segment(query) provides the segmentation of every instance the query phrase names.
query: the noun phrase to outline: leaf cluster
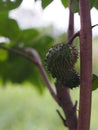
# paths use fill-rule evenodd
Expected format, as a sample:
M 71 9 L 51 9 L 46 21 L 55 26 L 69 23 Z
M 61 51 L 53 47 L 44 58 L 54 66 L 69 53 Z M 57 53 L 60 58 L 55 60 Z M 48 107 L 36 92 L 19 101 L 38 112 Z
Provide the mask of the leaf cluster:
M 72 0 L 72 10 L 74 13 L 79 12 L 79 1 L 77 0 Z M 91 10 L 94 6 L 97 10 L 98 8 L 98 1 L 96 0 L 90 0 L 90 4 Z M 46 0 L 48 1 L 42 0 L 41 4 L 42 3 L 43 10 L 44 9 L 52 2 L 54 1 L 52 0 Z M 68 0 L 61 0 L 61 2 L 66 9 L 68 6 Z M 34 0 L 36 1 L 38 0 Z
M 16 21 L 15 20 L 8 17 L 9 13 L 10 10 L 15 8 L 19 6 L 22 1 L 23 0 L 17 0 L 14 2 L 9 1 L 11 0 L 7 0 L 5 3 L 3 0 L 1 1 L 0 2 L 0 26 L 0 38 L 5 38 L 5 40 L 4 41 L 0 41 L 0 45 L 10 48 L 12 48 L 16 49 L 20 51 L 23 51 L 25 47 L 29 47 L 33 48 L 37 50 L 44 64 L 44 58 L 46 53 L 50 47 L 53 43 L 53 38 L 50 36 L 46 35 L 42 32 L 38 30 L 33 28 L 22 30 L 19 27 Z M 37 87 L 38 87 L 38 90 L 42 91 L 43 86 L 44 84 L 41 76 L 37 67 L 28 61 L 24 59 L 23 58 L 6 51 L 0 49 L 0 78 L 2 79 L 3 83 L 7 83 L 5 82 L 10 81 L 14 83 L 23 83 L 24 81 L 28 81 L 32 83 Z M 5 5 L 6 3 L 6 7 Z M 9 40 L 6 40 L 7 39 Z
M 3 11 L 8 11 L 16 8 L 21 4 L 22 0 L 0 0 L 0 12 Z

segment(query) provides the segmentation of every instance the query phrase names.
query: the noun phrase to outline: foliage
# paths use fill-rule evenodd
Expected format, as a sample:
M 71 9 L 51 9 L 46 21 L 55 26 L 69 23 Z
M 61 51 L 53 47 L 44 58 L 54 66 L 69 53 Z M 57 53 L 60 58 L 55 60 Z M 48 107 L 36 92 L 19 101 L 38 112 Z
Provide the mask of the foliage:
M 9 10 L 17 8 L 20 4 L 21 4 L 22 0 L 0 0 L 0 11 L 9 11 Z
M 77 12 L 79 12 L 79 5 L 78 0 L 73 0 L 72 3 L 72 9 L 74 13 Z M 91 8 L 96 7 L 94 8 L 98 9 L 98 1 L 96 0 L 90 0 L 90 6 Z
M 74 13 L 79 12 L 79 5 L 78 0 L 73 0 L 72 3 L 72 9 Z M 90 6 L 91 8 L 96 7 L 94 8 L 98 9 L 98 1 L 96 0 L 90 0 Z M 46 1 L 42 0 L 42 7 L 45 8 L 54 0 L 48 0 Z M 62 3 L 65 8 L 68 7 L 68 0 L 61 0 Z M 38 0 L 34 0 L 36 1 Z
M 48 1 L 42 0 L 42 7 L 44 8 L 48 6 L 46 5 L 48 5 L 54 0 L 46 0 Z
M 0 36 L 3 37 L 8 38 L 9 40 L 9 44 L 4 43 L 0 43 L 0 44 L 5 46 L 10 47 L 21 50 L 25 47 L 31 47 L 36 49 L 40 55 L 44 65 L 44 61 L 45 55 L 48 50 L 53 44 L 53 38 L 43 33 L 36 29 L 31 28 L 29 29 L 21 30 L 18 25 L 16 21 L 14 19 L 10 19 L 8 16 L 10 10 L 15 8 L 19 6 L 21 4 L 22 0 L 18 0 L 14 1 L 9 0 L 5 1 L 1 0 L 0 3 L 0 25 L 2 25 L 0 28 Z M 21 83 L 27 80 L 37 86 L 40 91 L 42 91 L 43 85 L 43 81 L 39 72 L 37 68 L 29 62 L 22 58 L 18 56 L 12 54 L 3 50 L 0 50 L 0 77 L 2 77 L 4 83 L 9 80 L 13 82 L 14 83 Z M 78 11 L 78 5 L 77 0 L 73 0 L 73 11 L 76 12 Z M 44 0 L 42 2 L 42 7 L 45 8 L 53 1 L 51 0 L 44 1 Z M 97 0 L 91 0 L 91 7 L 95 6 L 97 8 L 98 3 Z M 68 1 L 61 0 L 61 1 L 65 8 L 66 7 L 68 6 Z M 93 82 L 94 82 L 95 85 L 95 79 Z
M 98 87 L 98 76 L 94 74 L 93 74 L 92 87 L 92 89 L 93 91 L 97 89 Z
M 18 37 L 20 29 L 19 28 L 16 21 L 12 19 L 8 18 L 8 12 L 7 11 L 3 12 L 3 10 L 0 14 L 0 25 L 2 25 L 0 28 L 0 35 L 6 37 L 10 39 L 8 40 L 13 40 L 14 43 L 14 39 L 15 41 Z M 10 29 L 10 33 L 9 31 Z
M 17 1 L 17 2 L 14 7 L 13 2 L 9 1 L 6 1 L 9 3 L 6 3 L 8 8 L 7 9 L 7 10 L 1 10 L 0 15 L 0 25 L 2 25 L 0 28 L 0 36 L 3 37 L 7 38 L 9 39 L 9 43 L 5 42 L 0 43 L 0 45 L 6 46 L 9 47 L 23 51 L 22 50 L 26 47 L 31 47 L 37 50 L 40 55 L 44 65 L 44 58 L 46 53 L 50 47 L 53 43 L 53 38 L 50 36 L 46 35 L 42 32 L 39 31 L 39 30 L 31 28 L 29 29 L 21 30 L 18 25 L 16 21 L 14 19 L 10 19 L 8 16 L 9 12 L 8 11 L 8 9 L 11 9 L 17 7 L 18 4 L 19 6 L 20 1 Z M 30 82 L 31 82 L 36 86 L 38 87 L 38 90 L 42 91 L 44 83 L 38 70 L 33 64 L 18 56 L 2 50 L 0 50 L 0 77 L 2 77 L 4 83 L 9 80 L 15 83 L 21 83 L 27 80 Z M 0 5 L 3 9 L 4 4 L 3 3 Z
M 64 1 L 66 0 L 61 0 L 62 3 L 64 7 L 68 7 L 68 0 Z

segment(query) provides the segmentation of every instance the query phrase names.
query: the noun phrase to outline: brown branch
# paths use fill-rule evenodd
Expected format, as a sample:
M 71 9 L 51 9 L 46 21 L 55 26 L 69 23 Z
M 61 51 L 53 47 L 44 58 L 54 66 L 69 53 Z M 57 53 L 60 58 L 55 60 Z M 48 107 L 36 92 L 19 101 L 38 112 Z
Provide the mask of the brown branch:
M 39 55 L 36 50 L 35 50 L 31 48 L 24 49 L 27 51 L 32 53 L 33 57 L 32 57 L 27 54 L 25 54 L 25 53 L 18 50 L 12 48 L 8 48 L 3 46 L 0 46 L 0 49 L 2 49 L 10 52 L 17 55 L 22 57 L 28 60 L 33 63 L 38 67 L 45 82 L 47 87 L 48 88 L 50 93 L 55 101 L 57 102 L 57 98 L 55 93 L 54 90 L 53 90 L 48 78 L 48 77 L 42 65 Z
M 71 99 L 69 92 L 70 91 L 63 86 L 57 81 L 55 85 L 56 85 L 57 94 L 58 100 L 59 105 L 60 105 L 64 112 L 66 119 L 67 120 L 63 120 L 63 124 L 64 122 L 66 127 L 67 126 L 69 129 L 70 130 L 77 130 L 77 122 L 76 111 Z
M 97 26 L 98 26 L 98 24 L 94 24 L 96 25 L 91 26 L 92 29 Z
M 58 113 L 65 127 L 66 126 L 67 126 L 69 130 L 77 130 L 77 119 L 76 112 L 75 108 L 76 110 L 76 105 L 73 105 L 70 95 L 69 90 L 66 86 L 64 88 L 64 86 L 60 84 L 59 80 L 58 80 L 55 85 L 56 87 L 58 102 L 59 106 L 60 105 L 64 112 L 64 114 L 66 118 L 66 120 L 62 117 L 60 113 Z M 69 21 L 68 32 L 67 37 L 68 41 L 67 44 L 73 45 L 73 41 L 78 35 L 79 37 L 79 30 L 77 33 L 73 34 L 74 32 L 74 15 L 71 10 L 72 2 L 72 0 L 69 0 Z
M 71 38 L 70 37 L 67 43 L 71 45 L 73 45 L 73 41 L 76 37 L 80 36 L 80 31 L 76 32 L 75 34 L 73 34 Z
M 68 32 L 71 33 L 70 35 L 68 35 L 68 42 L 67 43 L 71 45 L 73 44 L 73 41 L 75 38 L 80 36 L 80 31 L 78 31 L 74 34 L 72 33 L 73 31 L 71 32 L 71 31 Z M 91 29 L 93 29 L 94 27 L 98 26 L 98 24 L 95 24 L 95 25 L 91 26 Z M 69 28 L 70 30 L 71 28 Z M 69 37 L 69 36 L 71 36 Z M 70 38 L 70 37 L 72 37 Z M 71 25 L 72 26 L 72 25 Z M 72 34 L 72 35 L 71 34 Z
M 37 64 L 37 62 L 35 61 L 36 60 L 26 54 L 20 51 L 13 48 L 8 48 L 0 45 L 0 49 L 2 49 L 10 52 L 14 54 L 22 57 L 34 63 L 35 64 Z
M 40 57 L 37 51 L 32 48 L 26 48 L 25 51 L 31 53 L 34 57 L 34 59 L 37 63 L 37 65 L 44 80 L 49 91 L 51 95 L 54 99 L 57 103 L 58 102 L 57 99 L 57 97 L 51 85 L 47 75 L 45 71 L 41 61 L 40 58 Z
M 68 40 L 73 36 L 74 32 L 74 15 L 72 11 L 72 0 L 68 0 L 69 12 L 69 22 L 67 34 L 67 38 Z
M 68 127 L 66 121 L 61 114 L 59 110 L 56 110 L 63 123 L 64 125 L 64 126 Z

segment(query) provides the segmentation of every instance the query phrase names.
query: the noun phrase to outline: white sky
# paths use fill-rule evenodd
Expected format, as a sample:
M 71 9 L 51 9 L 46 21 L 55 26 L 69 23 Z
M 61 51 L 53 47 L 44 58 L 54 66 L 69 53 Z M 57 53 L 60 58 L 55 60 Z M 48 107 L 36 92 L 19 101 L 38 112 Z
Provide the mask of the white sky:
M 41 7 L 40 2 L 38 2 L 34 3 L 34 0 L 24 0 L 20 8 L 16 9 L 15 11 L 11 11 L 10 15 L 11 17 L 16 19 L 18 22 L 21 28 L 39 27 L 41 26 L 44 27 L 42 26 L 52 25 L 62 32 L 65 32 L 67 30 L 68 24 L 68 9 L 65 9 L 61 3 L 61 1 L 59 0 L 54 0 L 44 11 Z M 98 16 L 98 11 L 96 9 L 92 9 L 91 11 L 92 25 L 97 24 L 98 22 L 98 18 L 95 16 Z M 80 29 L 80 19 L 78 14 L 75 14 L 75 29 L 78 30 Z M 98 27 L 97 27 L 93 29 L 93 31 L 94 35 L 98 35 Z

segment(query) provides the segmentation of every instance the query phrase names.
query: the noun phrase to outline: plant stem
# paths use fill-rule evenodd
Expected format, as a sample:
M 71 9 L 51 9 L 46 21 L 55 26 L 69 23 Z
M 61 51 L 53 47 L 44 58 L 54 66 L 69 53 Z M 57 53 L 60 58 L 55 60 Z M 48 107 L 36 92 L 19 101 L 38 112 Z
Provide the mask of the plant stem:
M 71 36 L 71 39 L 70 37 L 67 43 L 68 44 L 72 45 L 72 47 L 74 43 L 73 42 L 74 39 L 80 35 L 80 31 L 77 32 Z
M 77 31 L 74 35 L 72 32 L 74 31 L 71 30 L 71 27 L 67 28 L 70 29 L 70 31 L 67 32 L 71 33 L 70 35 L 68 34 L 67 39 L 68 39 L 68 41 L 67 44 L 73 45 L 73 41 L 75 38 L 80 36 L 80 31 Z M 98 24 L 95 24 L 95 25 L 91 26 L 91 29 L 93 29 L 95 27 L 98 26 Z M 73 25 L 70 24 L 71 26 Z M 72 34 L 72 35 L 71 35 Z M 70 37 L 69 37 L 70 36 Z
M 88 0 L 79 0 L 80 17 L 81 23 L 80 40 L 80 54 L 81 74 L 80 73 L 81 80 L 80 87 L 81 85 L 80 90 L 80 100 L 79 113 L 78 130 L 89 130 L 90 128 L 90 124 L 91 108 L 91 97 L 92 93 L 91 95 L 92 89 L 92 33 L 91 26 L 90 9 L 90 1 Z
M 50 83 L 50 82 L 46 73 L 42 64 L 41 59 L 38 53 L 35 49 L 31 48 L 26 48 L 25 51 L 30 53 L 34 56 L 33 59 L 37 62 L 37 66 L 43 78 L 44 82 L 45 82 L 48 89 L 51 95 L 56 102 L 58 102 L 56 94 L 53 89 L 51 84 Z
M 17 50 L 13 48 L 8 48 L 0 45 L 0 49 L 2 49 L 14 54 L 22 57 L 32 62 L 36 65 L 37 63 L 33 58 L 26 54 L 21 51 Z
M 42 76 L 46 84 L 46 86 L 48 89 L 51 95 L 56 102 L 58 102 L 57 99 L 57 97 L 51 85 L 47 75 L 42 64 L 40 57 L 36 50 L 35 50 L 32 48 L 26 48 L 25 50 L 28 52 L 32 53 L 33 57 L 30 56 L 26 53 L 12 48 L 8 48 L 3 46 L 0 46 L 0 49 L 2 49 L 10 52 L 11 53 L 15 54 L 24 58 L 35 64 L 38 68 L 39 69 Z
M 61 85 L 59 82 L 59 80 L 57 80 L 55 84 L 57 93 L 58 103 L 60 105 L 64 112 L 64 114 L 66 118 L 66 120 L 64 119 L 63 118 L 60 113 L 58 113 L 63 122 L 64 126 L 67 126 L 69 130 L 77 130 L 77 120 L 76 111 L 76 107 L 74 107 L 74 106 L 71 99 L 70 95 L 69 90 L 66 86 Z M 73 35 L 74 31 L 74 15 L 71 10 L 72 2 L 72 0 L 69 0 L 69 22 L 68 31 L 67 38 L 68 42 L 67 43 L 72 45 L 73 41 L 75 37 L 79 36 L 79 32 L 77 32 L 77 33 Z
M 74 15 L 72 11 L 72 0 L 70 0 L 68 1 L 69 9 L 69 22 L 67 34 L 67 38 L 68 40 L 73 36 L 74 32 Z
M 77 124 L 76 109 L 76 104 L 74 108 L 74 106 L 71 99 L 69 92 L 68 88 L 67 90 L 66 87 L 62 86 L 57 80 L 56 84 L 56 87 L 58 100 L 58 104 L 60 105 L 64 112 L 64 114 L 66 118 L 66 120 L 63 120 L 64 125 L 68 127 L 69 130 L 77 130 Z

